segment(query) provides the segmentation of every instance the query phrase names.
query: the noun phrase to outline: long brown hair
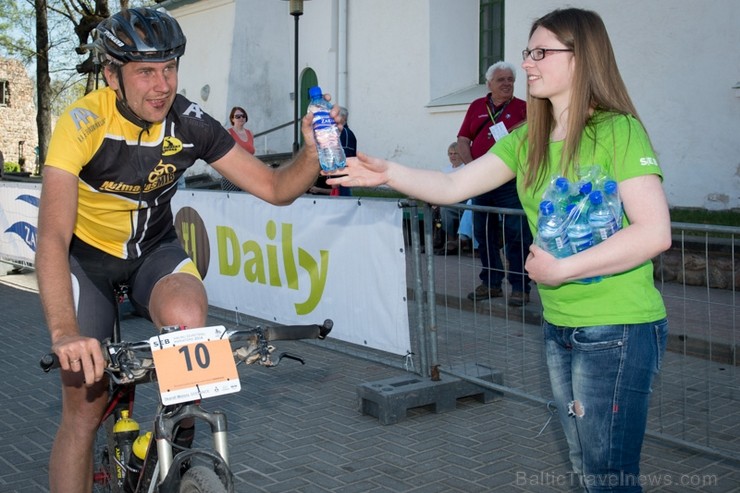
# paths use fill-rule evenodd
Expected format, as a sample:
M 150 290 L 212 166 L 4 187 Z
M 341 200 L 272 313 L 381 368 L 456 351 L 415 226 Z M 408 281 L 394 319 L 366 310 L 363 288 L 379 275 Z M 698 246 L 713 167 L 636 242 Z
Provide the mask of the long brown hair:
M 573 77 L 565 140 L 562 151 L 560 172 L 565 176 L 569 170 L 574 170 L 578 162 L 578 152 L 584 131 L 588 131 L 588 125 L 594 110 L 604 110 L 633 116 L 640 120 L 619 71 L 606 28 L 600 16 L 596 12 L 574 8 L 555 10 L 535 21 L 531 27 L 529 38 L 539 26 L 551 32 L 568 48 L 572 50 L 576 61 Z M 528 157 L 524 180 L 525 186 L 539 185 L 546 179 L 545 172 L 549 163 L 548 146 L 551 132 L 555 126 L 555 117 L 550 99 L 533 98 L 528 92 L 527 98 L 528 106 Z

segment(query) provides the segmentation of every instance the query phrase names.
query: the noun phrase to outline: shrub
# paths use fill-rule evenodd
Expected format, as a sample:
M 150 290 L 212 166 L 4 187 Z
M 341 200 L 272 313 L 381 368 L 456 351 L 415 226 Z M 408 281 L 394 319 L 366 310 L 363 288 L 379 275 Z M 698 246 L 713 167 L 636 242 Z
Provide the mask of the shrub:
M 3 168 L 4 172 L 20 172 L 21 168 L 19 164 L 14 162 L 6 161 L 4 164 Z

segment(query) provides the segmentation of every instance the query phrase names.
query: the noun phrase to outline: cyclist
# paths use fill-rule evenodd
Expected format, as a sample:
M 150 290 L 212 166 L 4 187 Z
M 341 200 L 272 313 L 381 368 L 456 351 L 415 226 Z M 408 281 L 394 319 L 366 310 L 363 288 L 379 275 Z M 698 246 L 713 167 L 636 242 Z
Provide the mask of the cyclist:
M 270 168 L 238 146 L 223 127 L 196 104 L 177 94 L 179 60 L 185 51 L 186 39 L 177 21 L 165 13 L 144 7 L 119 12 L 98 25 L 94 49 L 100 58 L 107 87 L 87 95 L 69 107 L 60 118 L 52 137 L 43 176 L 36 262 L 41 299 L 54 351 L 60 358 L 63 401 L 62 418 L 51 453 L 49 472 L 51 492 L 90 492 L 93 442 L 107 395 L 103 372 L 104 360 L 98 341 L 111 335 L 115 317 L 115 286 L 125 282 L 129 287 L 129 298 L 137 311 L 158 326 L 179 325 L 202 327 L 206 323 L 208 304 L 201 276 L 176 237 L 170 203 L 180 177 L 197 159 L 203 159 L 238 187 L 274 205 L 286 205 L 305 192 L 317 178 L 319 166 L 308 115 L 301 123 L 306 145 L 289 166 Z

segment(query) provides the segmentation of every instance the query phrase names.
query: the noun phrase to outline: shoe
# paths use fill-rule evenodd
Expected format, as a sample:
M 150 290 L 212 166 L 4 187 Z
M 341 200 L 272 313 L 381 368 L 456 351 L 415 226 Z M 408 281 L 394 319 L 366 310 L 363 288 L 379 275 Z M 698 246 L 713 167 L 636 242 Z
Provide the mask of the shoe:
M 449 241 L 441 248 L 433 250 L 435 255 L 453 255 L 457 254 L 458 249 L 457 244 L 453 241 Z
M 460 248 L 463 253 L 465 253 L 470 254 L 473 250 L 473 244 L 471 240 L 464 238 L 466 237 L 461 237 L 460 242 Z
M 514 307 L 520 307 L 529 302 L 530 301 L 530 297 L 529 293 L 520 292 L 518 291 L 513 291 L 509 297 L 508 301 L 508 305 Z
M 474 292 L 469 293 L 467 297 L 472 301 L 479 301 L 497 297 L 503 297 L 503 291 L 499 288 L 492 288 L 482 284 L 476 288 Z

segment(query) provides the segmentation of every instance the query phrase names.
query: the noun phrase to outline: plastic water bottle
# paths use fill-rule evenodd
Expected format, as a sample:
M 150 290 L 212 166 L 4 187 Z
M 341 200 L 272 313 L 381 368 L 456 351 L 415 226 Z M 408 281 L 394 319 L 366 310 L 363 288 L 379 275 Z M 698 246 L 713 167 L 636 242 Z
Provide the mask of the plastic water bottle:
M 574 254 L 587 249 L 594 245 L 594 235 L 588 219 L 588 213 L 589 201 L 585 200 L 578 205 L 571 205 L 570 222 L 566 229 L 572 251 Z M 603 279 L 601 276 L 580 279 L 576 283 L 587 284 L 599 282 Z
M 588 214 L 588 222 L 591 228 L 593 236 L 593 244 L 595 245 L 605 240 L 616 232 L 619 228 L 616 220 L 611 209 L 604 201 L 604 196 L 601 191 L 597 190 L 589 193 L 589 198 L 590 206 Z
M 549 253 L 558 258 L 564 258 L 571 254 L 569 239 L 565 230 L 565 216 L 557 212 L 553 203 L 549 200 L 545 200 L 540 203 L 538 225 L 538 239 L 537 244 Z
M 615 218 L 618 228 L 621 229 L 622 221 L 622 207 L 618 192 L 618 187 L 616 181 L 612 180 L 607 180 L 604 184 L 603 188 L 604 194 L 604 200 L 612 212 L 614 218 Z
M 581 207 L 573 205 L 569 206 L 575 209 L 569 214 L 571 220 L 566 229 L 571 248 L 572 253 L 577 253 L 593 246 L 593 233 L 588 221 L 588 217 L 585 211 L 584 203 Z
M 570 195 L 570 204 L 578 205 L 583 203 L 593 189 L 593 185 L 591 181 L 585 180 L 581 180 L 573 184 L 571 188 Z
M 566 178 L 561 176 L 553 180 L 543 199 L 551 201 L 556 212 L 562 215 L 564 215 L 568 205 L 571 187 L 570 182 Z
M 118 482 L 119 486 L 123 486 L 126 474 L 124 467 L 128 462 L 131 452 L 133 443 L 139 434 L 139 425 L 134 419 L 130 417 L 128 410 L 121 410 L 121 416 L 114 425 L 113 430 L 115 441 L 115 447 L 114 451 L 115 459 L 122 467 L 116 468 L 118 478 L 113 478 Z
M 333 171 L 344 168 L 346 164 L 346 157 L 340 141 L 340 133 L 335 121 L 330 115 L 331 106 L 327 101 L 323 99 L 323 92 L 319 86 L 314 86 L 309 89 L 310 102 L 307 110 L 313 113 L 313 132 L 317 147 L 320 165 L 324 171 Z
M 144 434 L 139 435 L 133 443 L 128 465 L 127 480 L 124 489 L 125 492 L 135 492 L 139 481 L 139 477 L 152 437 L 152 432 L 147 432 Z

